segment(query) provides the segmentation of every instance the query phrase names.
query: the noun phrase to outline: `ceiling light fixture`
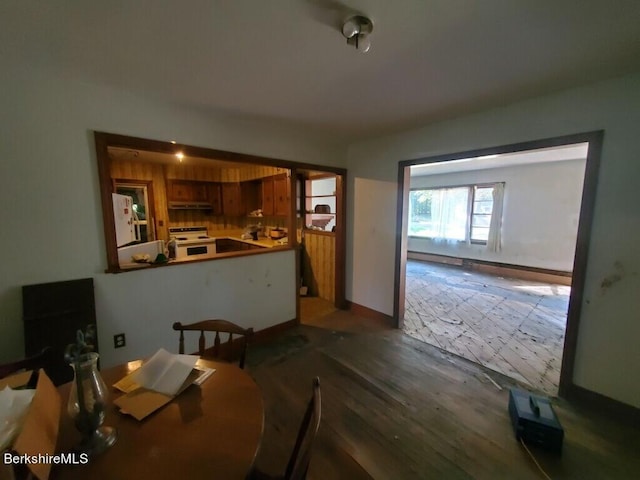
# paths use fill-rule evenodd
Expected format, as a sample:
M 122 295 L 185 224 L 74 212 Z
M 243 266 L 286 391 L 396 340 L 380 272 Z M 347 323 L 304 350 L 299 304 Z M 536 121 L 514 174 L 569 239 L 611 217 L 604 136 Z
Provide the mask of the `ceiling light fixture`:
M 347 19 L 343 25 L 342 30 L 343 35 L 347 38 L 347 42 L 349 45 L 353 45 L 360 51 L 364 53 L 368 52 L 370 48 L 370 42 L 368 35 L 372 32 L 373 26 L 373 22 L 368 18 L 361 15 L 356 15 Z

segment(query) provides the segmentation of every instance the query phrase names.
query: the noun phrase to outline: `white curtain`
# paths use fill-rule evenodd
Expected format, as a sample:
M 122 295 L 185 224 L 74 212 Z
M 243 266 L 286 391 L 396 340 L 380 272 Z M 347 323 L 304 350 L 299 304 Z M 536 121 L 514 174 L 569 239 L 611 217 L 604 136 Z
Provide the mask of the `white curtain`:
M 487 244 L 487 249 L 492 252 L 499 252 L 501 249 L 501 231 L 503 211 L 504 191 L 505 183 L 496 183 L 493 189 L 493 204 L 489 230 Z
M 468 194 L 468 188 L 464 187 L 462 188 L 455 188 L 441 189 L 433 191 L 431 207 L 431 216 L 433 224 L 433 240 L 438 241 L 464 241 L 466 237 Z

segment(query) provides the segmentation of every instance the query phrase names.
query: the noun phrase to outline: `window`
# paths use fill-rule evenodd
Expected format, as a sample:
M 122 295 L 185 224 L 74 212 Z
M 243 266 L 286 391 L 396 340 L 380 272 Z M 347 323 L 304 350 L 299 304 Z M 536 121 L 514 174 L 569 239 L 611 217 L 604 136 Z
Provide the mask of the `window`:
M 487 244 L 492 224 L 491 220 L 494 209 L 494 191 L 498 184 L 485 184 L 454 187 L 448 187 L 411 190 L 409 198 L 409 235 L 434 239 L 464 242 L 478 244 Z
M 486 244 L 488 239 L 491 222 L 491 218 L 493 210 L 493 186 L 473 186 L 473 202 L 471 212 L 471 218 L 470 239 L 471 243 L 477 243 Z
M 336 176 L 327 177 L 307 180 L 306 185 L 305 208 L 305 224 L 306 228 L 315 230 L 332 231 L 336 224 Z

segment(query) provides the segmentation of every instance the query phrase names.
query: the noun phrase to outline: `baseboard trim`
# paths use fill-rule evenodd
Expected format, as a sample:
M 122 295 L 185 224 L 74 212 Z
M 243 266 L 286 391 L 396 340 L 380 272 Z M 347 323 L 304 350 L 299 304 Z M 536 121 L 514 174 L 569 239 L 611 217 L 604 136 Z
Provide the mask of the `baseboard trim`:
M 278 334 L 299 325 L 299 321 L 297 319 L 293 319 L 288 321 L 274 325 L 258 331 L 254 333 L 251 343 L 261 343 L 269 340 Z
M 576 385 L 570 385 L 563 389 L 561 396 L 577 406 L 582 406 L 597 413 L 628 424 L 631 424 L 636 427 L 640 427 L 640 408 L 627 404 L 598 393 Z
M 567 286 L 571 286 L 572 280 L 572 272 L 559 271 L 555 270 L 532 267 L 479 260 L 432 254 L 412 251 L 407 251 L 407 258 L 410 259 L 438 263 L 457 266 L 476 271 L 497 275 L 527 280 L 558 284 Z
M 420 252 L 412 251 L 407 251 L 407 259 L 431 262 L 459 266 L 463 266 L 463 259 L 456 257 L 442 255 L 438 255 Z
M 396 324 L 392 316 L 383 313 L 365 306 L 352 302 L 347 300 L 347 309 L 352 313 L 359 316 L 381 322 L 386 326 L 396 328 Z

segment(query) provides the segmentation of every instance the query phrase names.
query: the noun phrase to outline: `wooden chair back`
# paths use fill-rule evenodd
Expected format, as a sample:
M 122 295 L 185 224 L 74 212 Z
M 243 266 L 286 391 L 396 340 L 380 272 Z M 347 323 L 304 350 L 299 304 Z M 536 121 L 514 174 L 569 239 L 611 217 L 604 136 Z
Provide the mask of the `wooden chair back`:
M 0 379 L 4 378 L 12 374 L 22 370 L 39 370 L 40 368 L 48 369 L 52 358 L 52 347 L 45 347 L 39 353 L 29 357 L 9 363 L 0 365 Z
M 198 343 L 199 349 L 198 354 L 203 357 L 209 357 L 226 359 L 228 361 L 233 361 L 236 357 L 234 354 L 234 334 L 242 338 L 237 339 L 241 344 L 239 348 L 239 367 L 244 368 L 247 352 L 247 348 L 253 334 L 253 328 L 246 329 L 226 320 L 217 319 L 213 320 L 206 320 L 186 325 L 182 325 L 180 321 L 173 324 L 173 330 L 180 331 L 179 344 L 179 353 L 184 355 L 184 331 L 200 331 Z M 215 332 L 213 348 L 205 349 L 205 332 Z M 226 344 L 221 345 L 220 333 L 227 333 L 228 336 Z
M 318 376 L 313 379 L 313 392 L 304 415 L 292 453 L 284 475 L 284 480 L 305 480 L 311 458 L 313 442 L 317 434 L 319 428 L 321 417 L 321 403 L 320 382 Z

